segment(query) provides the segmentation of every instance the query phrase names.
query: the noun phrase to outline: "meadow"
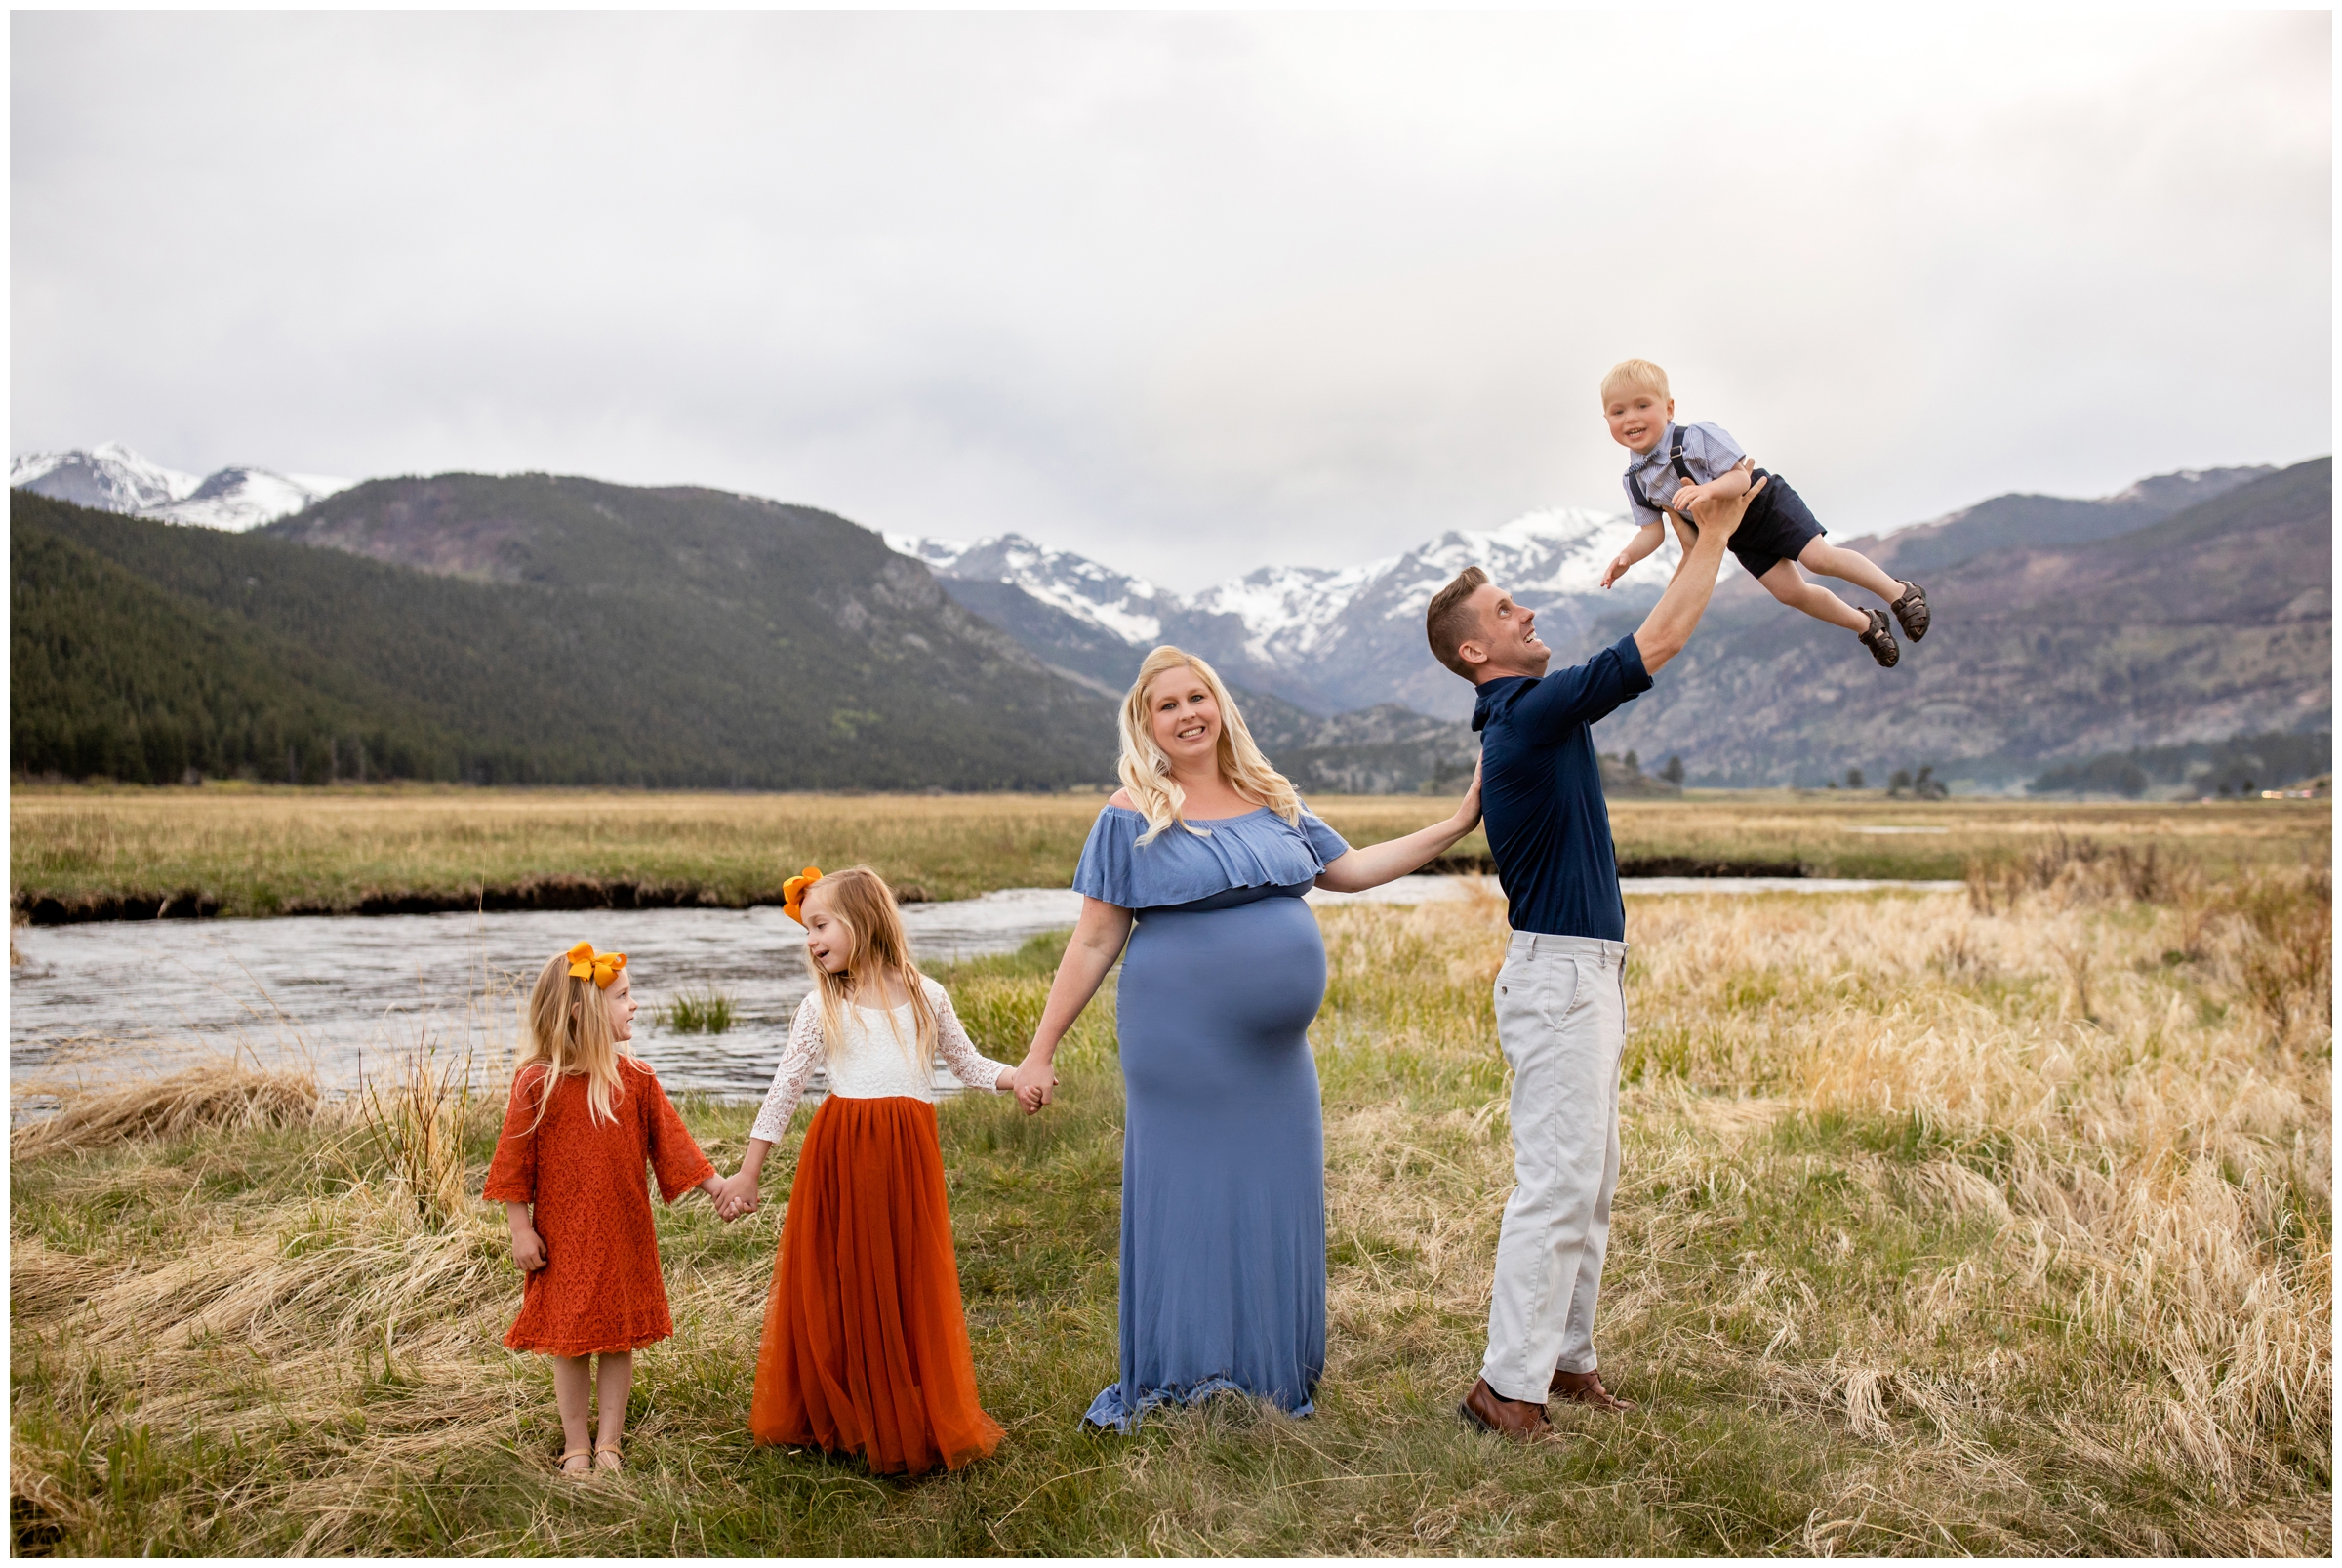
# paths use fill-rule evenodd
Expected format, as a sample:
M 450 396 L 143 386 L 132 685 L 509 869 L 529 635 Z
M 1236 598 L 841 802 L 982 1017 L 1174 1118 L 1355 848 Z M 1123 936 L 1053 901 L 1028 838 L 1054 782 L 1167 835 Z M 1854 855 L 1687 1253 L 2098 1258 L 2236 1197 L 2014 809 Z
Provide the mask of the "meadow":
M 677 1337 L 640 1355 L 624 1476 L 578 1485 L 552 1473 L 560 1439 L 545 1366 L 500 1348 L 519 1293 L 501 1221 L 476 1195 L 502 1105 L 463 1101 L 426 1074 L 367 1104 L 320 1100 L 312 1080 L 252 1065 L 97 1092 L 15 1136 L 11 1160 L 12 1545 L 26 1553 L 2329 1553 L 2331 1549 L 2331 889 L 2323 855 L 2182 857 L 2157 831 L 2074 837 L 2071 824 L 1976 863 L 1966 894 L 1633 899 L 1624 1155 L 1600 1339 L 1605 1379 L 1641 1408 L 1617 1420 L 1555 1406 L 1557 1440 L 1523 1449 L 1463 1428 L 1452 1410 L 1475 1372 L 1511 1145 L 1488 994 L 1506 932 L 1495 901 L 1322 910 L 1332 983 L 1312 1038 L 1325 1097 L 1331 1354 L 1314 1418 L 1297 1422 L 1228 1396 L 1116 1438 L 1081 1431 L 1076 1417 L 1113 1371 L 1120 1101 L 1110 1005 L 1093 1008 L 1062 1055 L 1062 1101 L 1038 1118 L 974 1095 L 943 1106 L 943 1135 L 980 1389 L 1010 1435 L 995 1459 L 913 1483 L 870 1479 L 856 1463 L 749 1444 L 744 1409 L 794 1141 L 776 1152 L 761 1212 L 727 1228 L 697 1196 L 659 1217 Z M 941 973 L 987 1052 L 1014 1060 L 1038 1014 L 1060 939 Z M 751 1108 L 691 1102 L 684 1114 L 720 1167 L 742 1153 Z
M 164 908 L 230 915 L 416 911 L 444 908 L 779 903 L 781 882 L 806 864 L 870 864 L 897 886 L 931 899 L 957 899 L 1003 887 L 1068 885 L 1100 795 L 702 794 L 413 787 L 301 788 L 218 784 L 171 789 L 18 785 L 10 795 L 12 905 L 20 917 L 150 916 Z M 2000 800 L 1901 801 L 1875 792 L 1699 792 L 1684 800 L 1614 800 L 1612 827 L 1625 867 L 1666 873 L 1722 866 L 1835 876 L 1949 879 L 1972 862 L 2022 853 L 2062 833 L 2178 853 L 2213 869 L 2326 859 L 2332 809 L 2328 801 L 2098 806 Z M 1452 798 L 1321 797 L 1311 804 L 1355 843 L 1400 835 L 1452 811 Z M 1477 833 L 1456 847 L 1467 861 L 1486 852 Z

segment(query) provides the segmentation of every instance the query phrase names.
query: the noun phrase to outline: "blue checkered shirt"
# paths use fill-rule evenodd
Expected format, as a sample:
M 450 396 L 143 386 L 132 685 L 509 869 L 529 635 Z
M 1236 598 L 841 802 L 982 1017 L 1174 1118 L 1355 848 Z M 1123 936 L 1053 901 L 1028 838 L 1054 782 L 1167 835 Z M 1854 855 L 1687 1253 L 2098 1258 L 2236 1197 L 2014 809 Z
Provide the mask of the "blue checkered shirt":
M 1706 484 L 1727 473 L 1741 462 L 1746 454 L 1729 433 L 1715 423 L 1702 422 L 1679 426 L 1670 423 L 1650 453 L 1635 455 L 1622 480 L 1635 523 L 1646 526 L 1663 520 L 1660 512 L 1634 503 L 1635 487 L 1639 486 L 1644 496 L 1662 507 L 1684 482 L 1673 471 L 1670 453 L 1678 427 L 1683 435 L 1682 457 L 1697 483 Z

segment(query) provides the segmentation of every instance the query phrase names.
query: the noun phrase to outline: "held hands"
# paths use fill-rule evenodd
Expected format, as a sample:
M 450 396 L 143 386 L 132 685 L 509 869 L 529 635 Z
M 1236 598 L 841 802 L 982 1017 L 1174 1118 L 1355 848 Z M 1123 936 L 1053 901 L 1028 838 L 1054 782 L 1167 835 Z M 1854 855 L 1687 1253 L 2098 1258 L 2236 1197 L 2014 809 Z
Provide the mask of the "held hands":
M 998 1085 L 1002 1090 L 1014 1094 L 1027 1113 L 1033 1114 L 1052 1102 L 1058 1079 L 1049 1064 L 1030 1052 L 1023 1063 Z
M 729 1223 L 755 1211 L 759 1205 L 759 1185 L 755 1176 L 744 1168 L 729 1179 L 718 1181 L 709 1190 L 719 1217 Z
M 525 1275 L 545 1267 L 548 1260 L 543 1240 L 533 1226 L 524 1222 L 513 1226 L 511 1231 L 514 1261 Z

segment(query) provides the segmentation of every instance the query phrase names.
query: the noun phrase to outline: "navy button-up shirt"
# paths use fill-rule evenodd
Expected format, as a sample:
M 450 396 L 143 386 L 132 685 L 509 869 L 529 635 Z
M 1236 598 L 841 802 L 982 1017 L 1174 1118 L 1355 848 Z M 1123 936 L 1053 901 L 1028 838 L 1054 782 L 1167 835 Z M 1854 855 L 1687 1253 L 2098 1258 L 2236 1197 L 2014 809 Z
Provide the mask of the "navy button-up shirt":
M 1515 931 L 1625 941 L 1624 910 L 1598 764 L 1589 727 L 1653 685 L 1632 634 L 1583 663 L 1537 678 L 1506 675 L 1479 684 L 1473 728 L 1481 733 L 1483 824 Z

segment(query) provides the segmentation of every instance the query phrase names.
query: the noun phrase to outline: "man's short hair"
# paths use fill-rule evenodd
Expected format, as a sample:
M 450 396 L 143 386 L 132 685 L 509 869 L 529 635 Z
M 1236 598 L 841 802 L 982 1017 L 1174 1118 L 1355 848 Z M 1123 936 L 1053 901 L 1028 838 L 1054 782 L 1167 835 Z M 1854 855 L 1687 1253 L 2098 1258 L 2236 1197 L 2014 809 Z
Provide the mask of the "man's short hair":
M 1616 364 L 1603 377 L 1600 387 L 1601 400 L 1605 408 L 1616 393 L 1626 391 L 1649 392 L 1663 400 L 1671 396 L 1666 371 L 1656 364 L 1639 358 L 1632 358 Z
M 1466 569 L 1433 595 L 1427 610 L 1426 628 L 1431 651 L 1443 665 L 1466 680 L 1474 680 L 1474 668 L 1462 659 L 1459 651 L 1461 642 L 1483 635 L 1482 618 L 1474 615 L 1470 604 L 1475 589 L 1489 583 L 1488 573 L 1476 565 Z

